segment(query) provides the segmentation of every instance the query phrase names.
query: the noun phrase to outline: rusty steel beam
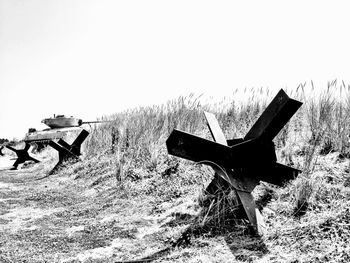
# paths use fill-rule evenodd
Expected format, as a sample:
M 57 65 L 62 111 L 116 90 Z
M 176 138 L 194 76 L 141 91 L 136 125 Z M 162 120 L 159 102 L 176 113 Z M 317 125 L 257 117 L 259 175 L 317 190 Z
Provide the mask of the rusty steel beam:
M 300 102 L 289 98 L 287 94 L 281 89 L 272 101 L 267 107 L 252 127 L 248 132 L 244 138 L 244 140 L 247 140 L 255 138 L 261 138 L 267 140 L 272 140 L 280 131 L 301 106 L 303 104 Z

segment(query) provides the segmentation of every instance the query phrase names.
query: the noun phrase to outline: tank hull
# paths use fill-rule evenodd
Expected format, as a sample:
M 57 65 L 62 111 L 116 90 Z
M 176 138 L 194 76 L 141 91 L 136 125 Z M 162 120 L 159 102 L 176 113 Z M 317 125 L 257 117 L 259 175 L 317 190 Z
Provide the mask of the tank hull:
M 68 135 L 73 132 L 77 132 L 81 130 L 80 128 L 76 128 L 72 127 L 70 128 L 50 129 L 41 131 L 29 132 L 25 135 L 24 140 L 25 141 L 29 143 L 32 142 L 43 142 L 53 140 L 63 139 L 67 137 L 67 135 Z

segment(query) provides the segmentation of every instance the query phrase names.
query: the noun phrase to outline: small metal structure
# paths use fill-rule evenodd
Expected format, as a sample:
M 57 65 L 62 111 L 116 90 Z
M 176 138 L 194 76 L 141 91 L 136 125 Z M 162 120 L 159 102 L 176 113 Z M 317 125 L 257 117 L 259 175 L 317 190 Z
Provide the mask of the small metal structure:
M 236 191 L 248 219 L 255 232 L 263 233 L 264 223 L 259 210 L 258 210 L 253 197 L 251 193 L 256 186 L 260 181 L 264 181 L 281 186 L 284 182 L 295 178 L 302 171 L 277 163 L 273 139 L 296 112 L 302 104 L 301 102 L 291 99 L 287 95 L 283 90 L 280 90 L 276 96 L 268 106 L 256 122 L 248 132 L 244 138 L 230 140 L 226 140 L 217 120 L 213 114 L 205 112 L 207 123 L 214 141 L 210 141 L 179 130 L 174 129 L 167 140 L 166 143 L 169 154 L 197 162 L 202 162 L 209 165 L 214 169 L 216 176 L 220 176 L 231 184 Z
M 4 148 L 4 146 L 0 146 L 0 156 L 4 156 L 4 153 L 2 151 Z
M 89 134 L 89 132 L 83 129 L 81 132 L 71 145 L 62 139 L 59 139 L 57 143 L 53 141 L 49 141 L 49 145 L 59 152 L 59 160 L 55 167 L 51 170 L 49 174 L 51 174 L 55 173 L 61 164 L 66 161 L 69 160 L 73 159 L 78 160 L 80 155 L 81 155 L 81 146 L 82 144 Z
M 30 144 L 26 143 L 24 149 L 16 149 L 8 145 L 6 145 L 6 148 L 10 149 L 10 150 L 15 152 L 17 156 L 17 158 L 13 166 L 12 170 L 16 170 L 18 167 L 18 165 L 27 161 L 34 161 L 35 163 L 39 163 L 40 161 L 34 158 L 29 155 L 28 151 L 30 147 Z

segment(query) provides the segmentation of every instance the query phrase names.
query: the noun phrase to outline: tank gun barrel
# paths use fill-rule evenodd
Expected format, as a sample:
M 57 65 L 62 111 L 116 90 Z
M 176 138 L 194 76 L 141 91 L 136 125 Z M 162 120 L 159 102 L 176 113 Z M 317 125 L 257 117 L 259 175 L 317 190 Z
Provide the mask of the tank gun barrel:
M 110 120 L 105 120 L 107 121 L 88 121 L 84 122 L 86 121 L 81 122 L 81 124 L 85 124 L 96 123 L 103 123 L 114 122 Z

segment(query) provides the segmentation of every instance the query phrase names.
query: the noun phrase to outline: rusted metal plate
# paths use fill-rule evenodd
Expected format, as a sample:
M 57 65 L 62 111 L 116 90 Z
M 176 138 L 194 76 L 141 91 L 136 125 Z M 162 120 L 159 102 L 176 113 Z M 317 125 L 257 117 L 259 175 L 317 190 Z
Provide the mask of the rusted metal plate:
M 230 147 L 211 141 L 202 138 L 185 132 L 174 129 L 167 140 L 166 143 L 169 154 L 170 154 L 196 162 L 207 160 L 218 163 L 220 165 L 228 165 L 231 161 L 229 157 L 230 153 Z
M 260 166 L 252 165 L 252 167 L 236 171 L 232 180 L 236 180 L 236 182 L 241 182 L 237 185 L 243 185 L 237 188 L 246 191 L 251 191 L 258 185 L 260 181 L 264 181 L 278 186 L 283 186 L 285 182 L 295 179 L 301 171 L 297 169 L 290 167 L 284 165 L 279 163 L 274 163 L 267 166 Z
M 71 145 L 70 145 L 62 139 L 59 139 L 57 143 L 63 147 L 66 147 L 64 148 L 70 149 L 71 147 Z
M 287 94 L 281 89 L 259 118 L 252 127 L 249 131 L 244 138 L 244 140 L 254 139 L 259 137 L 268 140 L 272 140 L 279 132 L 295 113 L 303 103 L 289 98 Z
M 78 159 L 79 157 L 73 153 L 73 152 L 68 149 L 64 147 L 63 147 L 57 143 L 51 141 L 50 140 L 49 145 L 59 152 L 59 160 L 62 161 L 69 158 L 74 158 Z
M 258 178 L 259 177 L 261 181 L 263 181 L 279 186 L 283 186 L 284 183 L 291 180 L 295 179 L 300 172 L 301 174 L 301 171 L 297 169 L 290 167 L 284 165 L 279 163 L 276 163 L 271 166 L 263 167 L 257 171 L 259 174 Z
M 242 138 L 238 138 L 234 139 L 228 139 L 227 141 L 227 145 L 229 146 L 233 146 L 240 143 L 244 142 L 244 139 Z
M 174 129 L 167 140 L 166 143 L 169 154 L 179 157 L 197 162 L 208 161 L 214 162 L 219 165 L 229 168 L 238 168 L 251 167 L 253 163 L 264 165 L 275 161 L 276 159 L 274 148 L 272 142 L 264 142 L 256 140 L 245 141 L 230 147 L 211 141 L 202 138 L 185 132 Z
M 208 127 L 215 142 L 219 143 L 220 144 L 227 145 L 227 142 L 224 134 L 214 114 L 208 112 L 204 112 L 207 122 Z
M 79 146 L 84 142 L 87 137 L 88 137 L 89 133 L 87 130 L 83 129 L 76 139 L 74 141 L 72 144 L 72 146 L 76 146 L 80 145 Z
M 237 190 L 237 193 L 239 197 L 244 209 L 249 221 L 251 225 L 257 228 L 256 208 L 257 208 L 253 197 L 251 193 L 239 190 Z
M 219 167 L 215 165 L 211 164 L 208 164 L 212 167 L 216 174 L 225 180 L 232 185 L 234 189 L 249 192 L 253 191 L 257 184 L 258 185 L 260 180 L 255 178 L 244 177 L 243 175 L 238 175 L 240 174 L 239 172 L 235 172 L 229 169 L 225 169 L 224 167 Z

